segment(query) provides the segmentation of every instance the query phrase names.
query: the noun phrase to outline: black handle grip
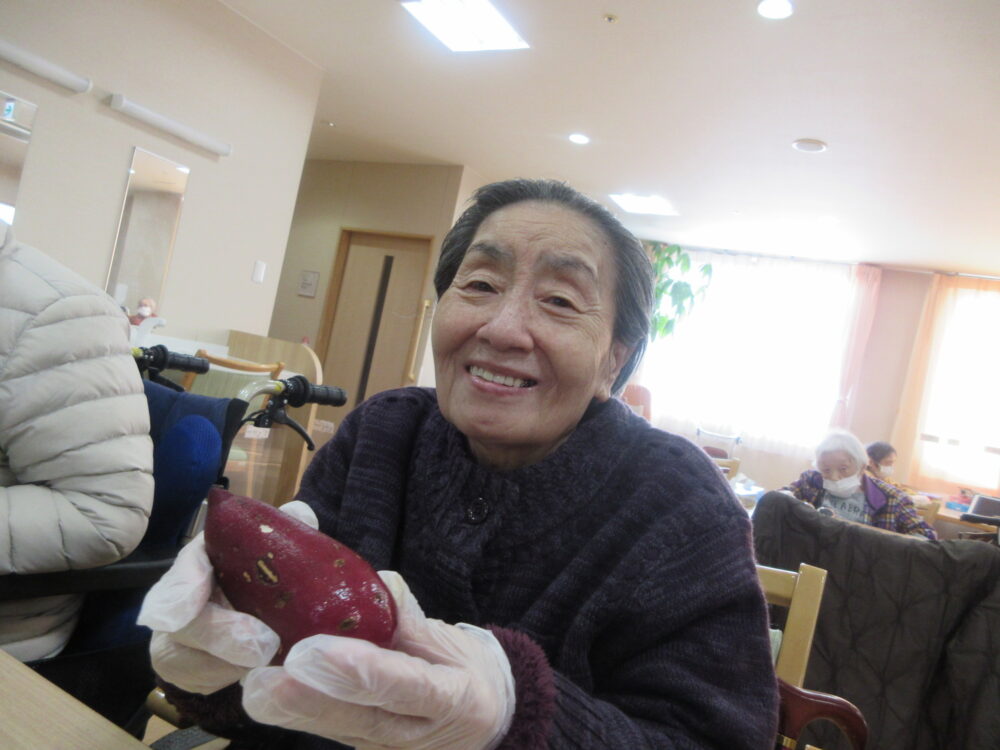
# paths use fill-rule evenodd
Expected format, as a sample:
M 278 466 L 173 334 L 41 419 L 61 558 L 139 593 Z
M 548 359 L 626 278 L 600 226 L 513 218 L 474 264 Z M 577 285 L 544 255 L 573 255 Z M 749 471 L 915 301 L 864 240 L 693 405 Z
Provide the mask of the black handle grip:
M 965 513 L 960 514 L 960 520 L 970 522 L 981 524 L 997 526 L 1000 527 L 1000 517 L 980 515 L 981 514 Z
M 286 394 L 287 402 L 290 406 L 297 407 L 310 403 L 333 406 L 340 406 L 345 404 L 347 400 L 347 393 L 339 387 L 318 385 L 311 384 L 303 375 L 297 375 L 285 381 L 287 388 Z
M 164 369 L 171 369 L 202 374 L 209 371 L 210 364 L 207 359 L 191 355 L 169 352 L 167 357 L 166 364 Z
M 211 364 L 206 359 L 199 357 L 169 351 L 163 344 L 141 349 L 143 364 L 150 369 L 160 371 L 167 369 L 198 373 L 207 373 Z

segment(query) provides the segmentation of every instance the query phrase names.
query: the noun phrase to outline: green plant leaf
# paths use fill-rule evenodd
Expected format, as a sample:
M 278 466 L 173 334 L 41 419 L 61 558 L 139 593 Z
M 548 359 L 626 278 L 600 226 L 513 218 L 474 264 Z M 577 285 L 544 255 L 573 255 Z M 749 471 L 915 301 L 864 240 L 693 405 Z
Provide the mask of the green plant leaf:
M 698 268 L 699 279 L 691 279 L 691 257 L 680 245 L 645 240 L 643 244 L 651 261 L 655 275 L 654 292 L 654 310 L 650 322 L 650 340 L 670 335 L 676 328 L 677 323 L 692 310 L 696 298 L 704 298 L 712 273 L 711 264 L 703 264 Z

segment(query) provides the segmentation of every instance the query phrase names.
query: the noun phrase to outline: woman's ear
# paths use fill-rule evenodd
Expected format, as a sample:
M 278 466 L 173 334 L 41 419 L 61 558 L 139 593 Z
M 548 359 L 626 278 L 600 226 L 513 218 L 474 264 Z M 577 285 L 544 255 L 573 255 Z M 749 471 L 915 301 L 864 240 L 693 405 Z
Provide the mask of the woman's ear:
M 607 359 L 607 371 L 605 377 L 601 379 L 595 394 L 595 398 L 602 402 L 606 401 L 611 397 L 612 387 L 619 374 L 636 347 L 626 345 L 613 339 Z

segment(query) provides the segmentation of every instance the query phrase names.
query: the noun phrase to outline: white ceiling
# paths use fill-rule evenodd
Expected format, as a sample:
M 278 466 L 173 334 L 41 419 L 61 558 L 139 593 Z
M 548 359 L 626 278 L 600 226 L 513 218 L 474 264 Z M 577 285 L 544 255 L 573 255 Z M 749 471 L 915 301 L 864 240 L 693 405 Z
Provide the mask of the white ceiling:
M 786 21 L 767 21 L 755 13 L 756 0 L 492 0 L 532 47 L 510 52 L 450 53 L 394 0 L 225 0 L 225 4 L 327 71 L 309 150 L 310 158 L 467 165 L 487 180 L 518 176 L 559 178 L 610 205 L 608 192 L 659 193 L 671 201 L 681 216 L 654 218 L 618 214 L 638 235 L 698 247 L 1000 275 L 1000 42 L 1000 0 L 794 0 L 797 12 Z M 796 138 L 818 138 L 830 144 L 825 153 L 806 155 L 790 148 Z M 565 138 L 571 132 L 586 132 L 593 142 L 577 147 Z

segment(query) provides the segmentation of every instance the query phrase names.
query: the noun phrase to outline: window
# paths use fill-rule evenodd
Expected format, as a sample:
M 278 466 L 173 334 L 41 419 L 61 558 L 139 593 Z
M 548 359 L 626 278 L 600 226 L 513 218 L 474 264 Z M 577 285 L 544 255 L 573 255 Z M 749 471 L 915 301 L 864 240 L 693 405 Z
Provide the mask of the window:
M 697 427 L 713 432 L 740 436 L 748 448 L 806 459 L 830 425 L 839 396 L 857 295 L 853 266 L 776 258 L 692 252 L 693 267 L 709 261 L 714 270 L 705 298 L 696 303 L 690 316 L 680 322 L 672 335 L 651 345 L 639 380 L 652 391 L 655 424 L 668 430 L 693 436 Z
M 918 336 L 924 338 L 924 345 L 915 357 L 916 375 L 908 385 L 903 408 L 916 410 L 917 419 L 912 432 L 913 454 L 909 476 L 911 484 L 931 490 L 954 490 L 955 486 L 970 487 L 992 493 L 1000 487 L 1000 388 L 997 383 L 1000 370 L 1000 349 L 995 345 L 1000 323 L 1000 281 L 938 276 L 932 286 L 927 311 Z

